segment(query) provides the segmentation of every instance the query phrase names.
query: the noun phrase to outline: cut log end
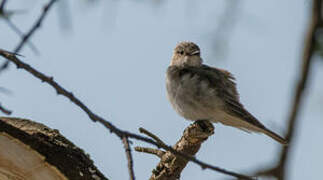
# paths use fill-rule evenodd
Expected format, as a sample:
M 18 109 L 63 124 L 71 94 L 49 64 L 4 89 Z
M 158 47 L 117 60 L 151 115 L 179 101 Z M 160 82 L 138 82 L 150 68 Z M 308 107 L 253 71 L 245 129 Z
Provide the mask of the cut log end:
M 96 180 L 103 180 L 107 179 L 94 165 L 92 161 L 86 153 L 64 137 L 56 130 L 51 129 L 42 124 L 33 122 L 29 120 L 16 118 L 0 117 L 0 179 L 13 179 L 21 180 L 25 179 L 36 180 L 40 179 L 53 180 L 79 179 Z

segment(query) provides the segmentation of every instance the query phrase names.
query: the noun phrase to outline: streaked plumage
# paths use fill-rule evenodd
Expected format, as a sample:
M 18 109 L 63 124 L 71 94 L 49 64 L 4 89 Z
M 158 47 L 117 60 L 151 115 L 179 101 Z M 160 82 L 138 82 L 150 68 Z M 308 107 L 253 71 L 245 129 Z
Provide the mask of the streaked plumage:
M 202 60 L 200 57 L 200 50 L 198 46 L 191 42 L 183 42 L 178 44 L 174 51 L 174 54 L 170 65 L 167 70 L 166 85 L 168 98 L 176 112 L 188 120 L 208 120 L 212 122 L 220 122 L 225 125 L 236 127 L 245 131 L 260 132 L 264 133 L 282 144 L 288 143 L 283 138 L 268 129 L 244 108 L 239 99 L 239 95 L 237 91 L 234 77 L 227 71 L 202 64 Z

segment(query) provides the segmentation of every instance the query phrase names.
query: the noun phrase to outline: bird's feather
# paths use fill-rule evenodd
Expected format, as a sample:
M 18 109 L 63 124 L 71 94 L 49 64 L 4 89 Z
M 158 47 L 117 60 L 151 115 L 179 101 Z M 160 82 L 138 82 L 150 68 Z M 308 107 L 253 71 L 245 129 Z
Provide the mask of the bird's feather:
M 238 93 L 236 87 L 235 79 L 233 75 L 227 71 L 222 69 L 214 68 L 206 65 L 202 65 L 201 67 L 190 66 L 176 67 L 179 77 L 189 74 L 191 76 L 196 76 L 202 81 L 208 81 L 214 90 L 217 96 L 221 97 L 224 103 L 223 110 L 230 115 L 234 116 L 251 124 L 255 126 L 261 128 L 265 127 L 253 116 L 248 112 L 240 102 Z

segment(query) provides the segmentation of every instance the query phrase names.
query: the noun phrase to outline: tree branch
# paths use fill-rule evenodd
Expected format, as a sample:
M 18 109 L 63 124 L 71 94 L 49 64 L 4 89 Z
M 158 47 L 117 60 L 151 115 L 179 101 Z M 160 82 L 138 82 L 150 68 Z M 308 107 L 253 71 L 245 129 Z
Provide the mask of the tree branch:
M 10 17 L 4 17 L 4 19 L 5 21 L 12 30 L 23 39 L 25 35 L 24 34 L 9 18 Z M 39 52 L 36 46 L 30 41 L 26 41 L 28 44 L 30 48 L 35 54 L 39 54 Z
M 182 171 L 186 166 L 189 160 L 198 162 L 202 169 L 209 168 L 223 173 L 228 174 L 239 179 L 253 179 L 250 177 L 239 174 L 234 173 L 217 167 L 211 166 L 200 161 L 194 158 L 194 156 L 198 151 L 202 143 L 210 136 L 214 133 L 214 128 L 212 124 L 208 121 L 196 121 L 185 129 L 182 137 L 171 149 L 166 151 L 166 152 L 156 149 L 140 147 L 135 147 L 135 150 L 139 152 L 143 152 L 156 155 L 161 159 L 160 161 L 154 170 L 150 180 L 175 180 L 179 179 Z M 158 139 L 162 144 L 166 144 L 152 133 L 140 127 L 140 132 L 148 135 L 154 139 Z M 185 156 L 180 155 L 184 154 Z
M 133 160 L 130 147 L 129 144 L 128 138 L 127 137 L 123 137 L 122 139 L 124 146 L 124 148 L 125 150 L 128 163 L 128 167 L 129 175 L 131 180 L 135 180 L 135 176 L 133 168 Z
M 139 132 L 145 134 L 153 139 L 158 143 L 164 145 L 166 145 L 166 143 L 165 143 L 159 138 L 155 135 L 147 130 L 141 127 L 140 129 L 139 127 Z
M 201 144 L 211 136 L 214 132 L 214 128 L 212 124 L 208 121 L 197 121 L 188 127 L 187 127 L 184 132 L 180 140 L 173 147 L 175 151 L 183 153 L 193 157 L 197 153 L 200 148 Z M 149 149 L 138 147 L 135 149 L 143 152 L 147 152 L 144 150 L 148 150 L 148 152 L 156 155 L 161 159 L 156 168 L 152 171 L 153 173 L 149 180 L 175 180 L 179 179 L 182 171 L 186 167 L 188 160 L 179 156 L 175 155 L 169 151 L 165 152 L 162 152 L 156 149 Z M 163 143 L 157 136 L 141 128 L 141 132 L 147 134 L 155 139 Z M 198 124 L 203 122 L 208 128 L 206 129 L 200 128 L 203 127 Z
M 135 151 L 140 152 L 151 154 L 155 155 L 160 158 L 165 154 L 165 152 L 161 150 L 157 149 L 142 147 L 135 147 Z
M 253 179 L 245 175 L 240 174 L 229 171 L 203 162 L 193 157 L 177 151 L 170 146 L 164 145 L 166 144 L 161 144 L 149 138 L 133 133 L 123 130 L 118 128 L 108 121 L 98 115 L 94 113 L 81 101 L 70 92 L 68 91 L 56 82 L 53 77 L 48 76 L 40 72 L 28 64 L 23 62 L 17 58 L 15 54 L 0 49 L 0 55 L 4 57 L 8 60 L 12 62 L 16 65 L 18 69 L 24 69 L 35 77 L 39 79 L 43 82 L 45 82 L 51 86 L 55 89 L 58 95 L 62 95 L 69 99 L 73 103 L 82 109 L 89 117 L 93 122 L 98 122 L 104 126 L 121 139 L 124 137 L 126 137 L 149 143 L 158 147 L 160 147 L 174 154 L 184 158 L 195 163 L 199 165 L 204 169 L 210 169 L 225 174 L 239 178 L 248 179 Z
M 14 53 L 18 53 L 22 48 L 24 45 L 30 38 L 35 32 L 38 28 L 39 29 L 42 23 L 49 11 L 53 5 L 57 0 L 52 0 L 47 4 L 45 5 L 41 14 L 34 24 L 28 32 L 27 34 L 23 35 L 22 34 L 22 39 L 15 49 L 14 52 Z M 11 61 L 5 61 L 0 67 L 0 72 L 8 68 L 9 66 L 9 62 Z
M 297 82 L 297 86 L 295 88 L 295 95 L 293 99 L 289 117 L 288 120 L 288 128 L 286 138 L 286 140 L 290 142 L 289 146 L 283 146 L 282 150 L 280 154 L 280 158 L 278 163 L 275 167 L 263 170 L 260 170 L 255 174 L 265 176 L 271 176 L 275 177 L 279 180 L 285 179 L 287 166 L 287 162 L 289 157 L 290 151 L 293 146 L 294 135 L 297 128 L 298 118 L 298 114 L 303 101 L 304 95 L 308 80 L 310 72 L 311 64 L 313 60 L 315 41 L 315 34 L 320 27 L 322 27 L 322 0 L 313 0 L 312 9 L 312 15 L 310 20 L 308 29 L 307 33 L 305 37 L 305 43 L 302 61 L 302 66 L 300 72 L 300 77 Z
M 27 41 L 34 33 L 36 30 L 40 28 L 43 21 L 51 8 L 56 1 L 57 3 L 57 0 L 51 0 L 50 2 L 43 7 L 43 10 L 37 21 L 34 24 L 27 34 L 23 36 L 22 40 L 15 49 L 14 52 L 17 53 L 21 50 L 23 46 Z
M 0 11 L 4 11 L 6 3 L 7 3 L 7 0 L 2 0 L 1 4 L 0 5 Z
M 0 111 L 4 113 L 5 114 L 9 115 L 13 112 L 5 108 L 1 105 L 1 102 L 0 105 Z

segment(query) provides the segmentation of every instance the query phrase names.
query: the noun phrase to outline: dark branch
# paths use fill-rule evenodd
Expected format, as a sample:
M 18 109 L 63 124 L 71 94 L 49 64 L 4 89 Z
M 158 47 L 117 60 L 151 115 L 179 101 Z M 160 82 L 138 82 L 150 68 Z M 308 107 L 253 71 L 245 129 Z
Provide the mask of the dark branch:
M 286 137 L 287 140 L 291 142 L 292 138 L 295 137 L 294 135 L 296 128 L 295 128 L 297 124 L 297 119 L 300 107 L 301 107 L 303 98 L 304 98 L 304 92 L 306 88 L 309 77 L 311 65 L 313 59 L 315 42 L 315 34 L 317 30 L 321 25 L 322 27 L 321 18 L 321 13 L 322 1 L 320 0 L 314 0 L 313 3 L 313 8 L 312 19 L 310 23 L 309 22 L 309 26 L 305 41 L 305 45 L 303 55 L 303 62 L 302 66 L 300 79 L 298 81 L 296 88 L 295 97 L 294 97 L 288 122 L 289 125 Z M 284 157 L 287 153 L 291 146 L 288 146 L 284 148 L 286 152 L 282 153 Z M 282 158 L 282 160 L 284 159 L 286 158 Z
M 9 18 L 5 17 L 4 20 L 5 18 L 5 22 L 7 22 L 8 26 L 18 35 L 23 39 L 24 38 L 24 34 L 23 33 Z M 30 48 L 35 54 L 39 54 L 39 52 L 35 45 L 30 41 L 27 41 L 28 44 Z
M 0 5 L 0 11 L 3 12 L 5 8 L 5 6 L 7 2 L 7 0 L 2 0 L 1 4 Z
M 159 138 L 155 135 L 147 130 L 141 127 L 139 128 L 139 132 L 145 134 L 153 139 L 159 144 L 166 145 L 166 143 L 165 143 Z
M 213 34 L 213 38 L 214 52 L 216 59 L 221 59 L 226 58 L 227 55 L 229 50 L 229 45 L 230 39 L 232 36 L 232 34 L 237 23 L 237 18 L 241 12 L 240 8 L 241 6 L 242 1 L 228 0 L 226 1 L 225 2 L 225 7 L 223 13 L 220 18 L 218 18 L 217 22 L 217 26 Z
M 82 102 L 70 92 L 68 91 L 56 82 L 53 77 L 47 76 L 29 65 L 23 62 L 19 59 L 14 54 L 4 51 L 0 49 L 0 55 L 4 57 L 8 60 L 12 62 L 16 65 L 18 69 L 23 69 L 30 73 L 37 78 L 53 87 L 56 91 L 58 95 L 62 95 L 69 99 L 73 103 L 82 109 L 89 117 L 93 122 L 98 122 L 110 130 L 110 132 L 115 134 L 121 139 L 124 137 L 126 137 L 149 143 L 158 147 L 160 147 L 174 154 L 184 158 L 195 163 L 199 165 L 204 169 L 210 169 L 216 171 L 239 178 L 246 179 L 253 179 L 247 176 L 229 171 L 203 162 L 199 160 L 194 157 L 179 152 L 175 150 L 170 146 L 164 145 L 166 144 L 161 144 L 149 138 L 133 133 L 120 129 L 113 125 L 113 124 L 94 113 Z
M 5 114 L 9 115 L 13 112 L 5 108 L 0 104 L 0 111 L 4 113 Z
M 273 168 L 262 170 L 255 174 L 266 176 L 271 176 L 275 177 L 280 180 L 285 179 L 285 175 L 287 167 L 287 163 L 290 153 L 289 153 L 293 145 L 292 141 L 293 141 L 295 137 L 294 135 L 296 130 L 297 130 L 298 116 L 303 100 L 305 91 L 308 81 L 310 73 L 311 64 L 313 60 L 315 41 L 315 34 L 319 28 L 323 26 L 321 14 L 322 16 L 322 0 L 313 0 L 312 9 L 312 15 L 309 24 L 308 30 L 306 35 L 304 45 L 305 43 L 302 61 L 302 66 L 300 72 L 300 77 L 297 81 L 297 84 L 292 104 L 288 121 L 288 128 L 286 138 L 290 143 L 289 146 L 283 146 L 278 164 Z
M 141 152 L 145 152 L 156 155 L 160 157 L 160 161 L 156 167 L 152 172 L 152 177 L 151 175 L 150 180 L 175 180 L 180 179 L 180 176 L 183 170 L 186 166 L 188 164 L 188 160 L 174 154 L 168 151 L 164 152 L 159 152 L 159 150 L 150 149 L 137 147 L 136 149 Z M 196 121 L 184 130 L 182 137 L 180 139 L 173 147 L 176 151 L 181 152 L 193 157 L 199 150 L 202 143 L 206 141 L 208 137 L 214 134 L 214 126 L 209 121 L 205 121 L 205 127 L 209 128 L 201 128 L 198 122 L 202 121 Z M 160 140 L 157 136 L 142 128 L 140 128 L 140 132 L 146 134 L 162 144 L 166 144 Z
M 179 141 L 169 150 L 165 152 L 155 149 L 148 148 L 136 147 L 136 151 L 154 154 L 160 157 L 160 161 L 156 167 L 153 171 L 150 180 L 175 180 L 179 179 L 182 171 L 186 166 L 189 160 L 195 160 L 194 156 L 200 148 L 202 143 L 210 137 L 214 132 L 214 128 L 212 124 L 208 121 L 196 121 L 184 130 L 183 134 Z M 157 136 L 150 132 L 141 128 L 141 132 L 146 134 L 164 144 Z M 214 167 L 208 167 L 208 165 L 202 163 L 202 169 L 209 168 L 216 168 L 217 171 L 223 171 L 226 173 L 232 173 L 225 170 Z M 242 176 L 235 174 L 231 174 L 231 175 L 240 179 L 253 179 L 250 177 Z M 185 154 L 186 157 L 177 154 Z M 206 128 L 202 128 L 201 123 L 203 123 L 203 127 L 208 127 Z
M 15 49 L 14 52 L 17 53 L 21 50 L 23 46 L 27 41 L 34 33 L 36 30 L 40 28 L 42 23 L 52 6 L 57 0 L 51 0 L 50 2 L 43 7 L 43 10 L 37 21 L 34 24 L 27 34 L 23 36 L 22 40 Z
M 22 36 L 22 39 L 15 49 L 14 48 L 14 53 L 18 53 L 23 47 L 25 44 L 31 37 L 35 32 L 38 28 L 39 29 L 42 23 L 49 11 L 53 5 L 57 0 L 52 0 L 42 8 L 44 9 L 39 17 L 28 32 L 28 33 Z M 9 66 L 9 61 L 5 61 L 0 67 L 0 72 L 8 68 Z
M 124 147 L 126 154 L 128 164 L 128 168 L 129 174 L 131 180 L 135 180 L 135 176 L 133 168 L 133 160 L 130 147 L 129 144 L 128 138 L 127 137 L 123 137 L 122 139 L 124 146 Z
M 168 151 L 168 153 L 171 153 L 175 155 L 190 161 L 194 162 L 199 165 L 200 165 L 202 169 L 209 169 L 220 172 L 224 174 L 230 175 L 237 178 L 242 179 L 248 179 L 252 180 L 254 178 L 240 174 L 238 174 L 234 172 L 228 171 L 224 169 L 205 163 L 197 159 L 193 156 L 191 154 L 187 155 L 187 153 L 184 153 L 180 151 L 178 151 L 171 147 L 167 145 L 155 135 L 147 130 L 143 129 L 145 128 L 140 128 L 140 132 L 145 134 L 151 137 L 157 141 L 159 146 Z M 141 150 L 143 150 L 143 152 L 147 152 L 146 151 L 142 149 L 146 149 L 148 148 L 137 147 L 136 149 L 140 151 Z M 190 129 L 191 126 L 187 128 L 188 129 Z M 183 139 L 187 138 L 183 136 L 182 138 L 185 138 Z M 153 154 L 155 154 L 155 152 L 150 153 Z M 162 152 L 158 152 L 156 153 L 160 153 Z
M 0 92 L 6 94 L 12 94 L 12 91 L 6 88 L 2 87 L 0 87 Z

